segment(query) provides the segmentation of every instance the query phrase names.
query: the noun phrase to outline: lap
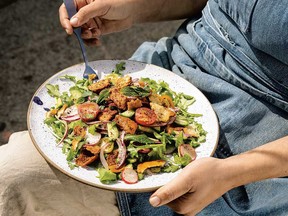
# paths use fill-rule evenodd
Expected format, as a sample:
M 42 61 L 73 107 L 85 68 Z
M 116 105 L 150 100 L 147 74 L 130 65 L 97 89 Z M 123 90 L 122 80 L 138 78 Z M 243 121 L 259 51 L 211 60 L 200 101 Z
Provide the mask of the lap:
M 14 133 L 10 138 L 9 143 L 0 147 L 0 163 L 1 165 L 0 170 L 1 180 L 0 189 L 1 193 L 0 198 L 0 214 L 3 215 L 104 215 L 120 215 L 116 203 L 116 198 L 113 192 L 100 189 L 79 182 L 65 175 L 47 163 L 37 151 L 32 142 L 27 131 Z

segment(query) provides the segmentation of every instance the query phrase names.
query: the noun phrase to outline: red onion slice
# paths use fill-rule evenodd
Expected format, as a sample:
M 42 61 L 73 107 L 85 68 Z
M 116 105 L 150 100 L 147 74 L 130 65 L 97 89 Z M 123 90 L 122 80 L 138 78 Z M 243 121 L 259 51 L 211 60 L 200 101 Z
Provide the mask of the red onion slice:
M 92 121 L 90 122 L 84 122 L 88 125 L 100 124 L 98 125 L 100 126 L 97 126 L 98 129 L 103 130 L 107 130 L 107 123 L 112 122 L 110 121 Z
M 71 106 L 65 109 L 63 113 L 62 113 L 60 117 L 62 120 L 70 122 L 73 121 L 80 119 L 80 117 L 78 113 L 78 110 L 76 105 L 72 105 L 74 106 Z
M 124 182 L 128 184 L 133 184 L 138 182 L 138 175 L 136 171 L 131 168 L 126 167 L 126 169 L 125 167 L 121 174 L 121 177 Z
M 119 169 L 124 163 L 127 155 L 127 151 L 126 146 L 124 142 L 125 131 L 122 131 L 120 136 L 120 140 L 118 137 L 116 140 L 117 145 L 118 143 L 118 154 L 116 166 L 116 169 Z
M 70 116 L 65 116 L 67 117 L 61 116 L 61 119 L 69 122 L 75 121 L 80 119 L 80 117 L 77 113 L 76 115 Z
M 178 152 L 179 156 L 183 157 L 186 154 L 188 154 L 191 159 L 191 161 L 195 160 L 197 156 L 197 154 L 194 148 L 189 144 L 181 144 L 178 148 Z
M 103 166 L 106 170 L 109 170 L 109 167 L 104 155 L 104 152 L 105 148 L 110 144 L 108 143 L 104 144 L 102 147 L 101 145 L 100 156 L 100 160 Z

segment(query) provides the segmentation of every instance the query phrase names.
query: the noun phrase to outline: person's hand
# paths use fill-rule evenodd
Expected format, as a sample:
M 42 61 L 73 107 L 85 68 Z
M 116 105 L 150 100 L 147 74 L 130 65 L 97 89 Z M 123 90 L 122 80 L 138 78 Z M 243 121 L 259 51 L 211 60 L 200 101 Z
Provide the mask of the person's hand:
M 174 0 L 154 0 L 153 2 L 144 0 L 74 0 L 78 11 L 79 12 L 72 17 L 70 21 L 64 3 L 60 6 L 59 11 L 60 23 L 69 35 L 73 33 L 73 27 L 82 27 L 82 37 L 88 45 L 99 44 L 99 39 L 100 35 L 103 35 L 124 30 L 129 28 L 136 23 L 155 22 L 159 21 L 181 19 L 193 16 L 198 14 L 206 4 L 207 0 L 199 0 L 195 1 L 187 0 L 181 0 L 181 3 Z
M 213 158 L 205 158 L 194 161 L 185 167 L 181 173 L 173 180 L 156 191 L 150 198 L 150 204 L 155 207 L 161 206 L 166 204 L 176 212 L 182 214 L 191 216 L 197 214 L 204 208 L 222 195 L 230 189 L 223 179 L 223 169 L 222 162 L 224 160 Z
M 61 5 L 59 9 L 59 16 L 62 27 L 66 30 L 67 34 L 71 35 L 73 32 L 73 28 L 81 26 L 82 30 L 82 37 L 87 45 L 99 45 L 100 43 L 99 39 L 101 34 L 102 35 L 108 34 L 114 32 L 118 32 L 130 28 L 133 24 L 133 18 L 134 20 L 132 4 L 128 1 L 118 0 L 74 0 L 78 11 L 70 20 L 68 16 L 67 11 L 64 4 Z

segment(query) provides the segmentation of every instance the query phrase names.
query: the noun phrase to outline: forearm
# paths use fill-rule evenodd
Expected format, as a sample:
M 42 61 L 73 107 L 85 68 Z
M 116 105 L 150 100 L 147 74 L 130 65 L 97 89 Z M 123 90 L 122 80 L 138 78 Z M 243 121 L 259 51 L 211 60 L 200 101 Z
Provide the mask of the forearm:
M 223 180 L 232 188 L 243 185 L 253 182 L 276 177 L 281 177 L 288 176 L 288 136 L 285 137 L 259 147 L 245 153 L 234 156 L 228 158 L 223 161 L 222 167 L 224 171 Z
M 155 0 L 151 1 L 143 0 L 131 0 L 134 4 L 135 17 L 134 19 L 136 23 L 151 22 L 181 19 L 191 17 L 197 14 L 199 14 L 206 4 L 207 0 L 183 0 L 179 1 L 175 0 Z

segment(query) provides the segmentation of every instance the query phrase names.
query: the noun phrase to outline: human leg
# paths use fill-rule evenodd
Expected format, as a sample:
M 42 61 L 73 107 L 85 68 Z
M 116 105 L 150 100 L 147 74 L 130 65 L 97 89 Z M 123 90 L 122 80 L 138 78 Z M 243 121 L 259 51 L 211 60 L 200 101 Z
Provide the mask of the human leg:
M 15 133 L 11 136 L 9 143 L 0 147 L 0 174 L 1 178 L 0 191 L 0 214 L 4 216 L 13 215 L 78 215 L 120 215 L 116 203 L 116 199 L 113 192 L 100 189 L 81 183 L 65 175 L 58 170 L 48 164 L 37 151 L 32 142 L 27 131 Z

